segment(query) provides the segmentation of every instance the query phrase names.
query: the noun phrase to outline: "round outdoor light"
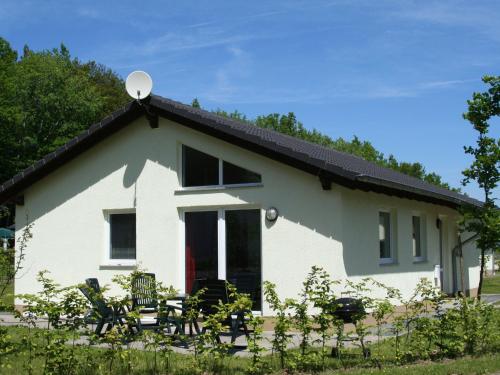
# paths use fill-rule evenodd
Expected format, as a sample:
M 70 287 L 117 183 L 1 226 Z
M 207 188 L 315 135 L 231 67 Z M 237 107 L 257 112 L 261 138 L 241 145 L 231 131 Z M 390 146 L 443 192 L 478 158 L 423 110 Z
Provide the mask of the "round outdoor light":
M 278 216 L 278 211 L 275 207 L 271 207 L 266 210 L 266 219 L 271 222 L 273 222 L 277 220 Z

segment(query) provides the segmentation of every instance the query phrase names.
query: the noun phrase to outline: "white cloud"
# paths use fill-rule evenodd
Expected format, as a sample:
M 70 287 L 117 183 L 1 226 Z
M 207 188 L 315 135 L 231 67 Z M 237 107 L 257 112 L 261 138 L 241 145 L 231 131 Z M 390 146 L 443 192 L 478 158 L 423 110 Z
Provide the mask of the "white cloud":
M 181 32 L 169 32 L 164 34 L 159 37 L 153 38 L 149 40 L 142 46 L 136 47 L 136 52 L 143 55 L 152 55 L 161 52 L 163 53 L 173 51 L 192 50 L 238 43 L 238 42 L 247 41 L 255 38 L 255 36 L 249 35 L 228 35 L 220 29 L 208 30 L 205 28 L 202 30 L 196 29 L 192 32 L 183 31 Z
M 411 20 L 426 22 L 445 26 L 456 27 L 465 27 L 479 32 L 496 41 L 500 40 L 500 29 L 498 26 L 500 17 L 500 13 L 496 7 L 492 7 L 477 1 L 451 1 L 442 0 L 438 1 L 407 1 L 402 3 L 400 8 L 392 12 L 390 12 L 391 16 L 396 16 Z
M 479 80 L 475 79 L 466 79 L 462 80 L 448 80 L 438 81 L 424 82 L 420 84 L 419 83 L 419 88 L 423 90 L 434 89 L 443 89 L 472 82 L 476 82 Z

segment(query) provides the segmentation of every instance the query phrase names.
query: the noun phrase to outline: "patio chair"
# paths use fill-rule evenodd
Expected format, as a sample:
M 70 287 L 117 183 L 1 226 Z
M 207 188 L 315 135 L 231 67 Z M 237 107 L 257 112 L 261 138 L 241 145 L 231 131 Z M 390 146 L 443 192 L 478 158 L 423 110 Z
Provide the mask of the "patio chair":
M 118 324 L 122 325 L 124 322 L 125 312 L 118 310 L 107 304 L 103 297 L 98 280 L 95 278 L 89 278 L 84 281 L 86 285 L 79 288 L 82 293 L 89 301 L 92 307 L 92 308 L 85 316 L 85 322 L 88 324 L 96 324 L 95 334 L 101 336 L 104 325 L 107 325 L 106 331 L 109 331 L 114 325 Z
M 158 312 L 158 306 L 159 306 L 156 288 L 156 281 L 154 273 L 141 273 L 134 276 L 131 283 L 132 291 L 132 310 L 138 309 L 140 313 L 153 313 Z
M 261 298 L 260 279 L 255 273 L 251 272 L 238 272 L 238 274 L 233 277 L 229 277 L 227 281 L 234 285 L 239 293 L 247 294 L 254 304 L 253 306 L 256 310 L 260 310 L 261 304 Z
M 197 293 L 199 290 L 204 289 L 204 291 L 200 298 L 199 306 L 201 315 L 203 319 L 217 312 L 217 305 L 221 302 L 224 304 L 230 302 L 227 289 L 227 280 L 211 279 L 197 279 L 194 281 L 192 294 Z M 231 343 L 234 343 L 239 332 L 243 331 L 248 340 L 249 336 L 249 332 L 245 320 L 245 314 L 248 311 L 233 311 L 222 324 L 229 327 L 231 335 Z M 202 333 L 206 332 L 206 327 L 203 327 Z M 220 337 L 218 337 L 218 341 L 220 342 Z
M 159 301 L 156 286 L 155 273 L 139 273 L 133 277 L 131 284 L 132 300 L 132 310 L 137 311 L 141 314 L 156 314 L 154 323 L 144 324 L 139 317 L 137 320 L 137 330 L 141 331 L 145 329 L 154 329 L 159 330 L 166 328 L 169 333 L 171 333 L 171 326 L 175 326 L 174 334 L 183 334 L 181 317 L 175 317 L 174 310 L 177 309 L 182 310 L 182 309 L 171 305 L 167 305 L 165 301 Z

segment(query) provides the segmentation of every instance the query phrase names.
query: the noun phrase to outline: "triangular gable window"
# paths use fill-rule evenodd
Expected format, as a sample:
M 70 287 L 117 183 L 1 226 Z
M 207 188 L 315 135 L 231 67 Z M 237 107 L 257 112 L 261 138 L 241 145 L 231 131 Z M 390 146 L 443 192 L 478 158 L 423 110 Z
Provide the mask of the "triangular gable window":
M 219 159 L 189 147 L 183 145 L 183 186 L 186 187 L 219 185 Z
M 182 162 L 183 170 L 182 183 L 183 187 L 210 186 L 249 184 L 261 183 L 262 179 L 260 174 L 251 171 L 241 167 L 196 150 L 184 145 L 182 147 Z M 222 167 L 222 173 L 219 172 Z
M 235 165 L 231 163 L 224 161 L 223 164 L 223 184 L 226 185 L 232 184 L 255 183 L 261 183 L 261 175 L 243 168 Z

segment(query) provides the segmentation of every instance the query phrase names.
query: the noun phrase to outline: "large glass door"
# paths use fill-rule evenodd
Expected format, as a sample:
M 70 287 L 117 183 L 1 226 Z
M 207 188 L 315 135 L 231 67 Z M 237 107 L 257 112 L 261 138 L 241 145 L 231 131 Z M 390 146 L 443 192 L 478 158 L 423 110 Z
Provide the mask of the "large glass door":
M 217 229 L 218 211 L 204 211 L 202 212 L 185 212 L 185 263 L 186 291 L 190 293 L 195 279 L 218 279 L 218 227 Z
M 250 294 L 254 302 L 253 310 L 260 310 L 262 305 L 261 298 L 261 222 L 259 209 L 239 210 L 225 210 L 221 209 L 216 211 L 208 211 L 186 212 L 184 217 L 185 229 L 185 284 L 187 293 L 191 291 L 194 280 L 198 278 L 219 279 L 225 279 L 235 285 L 240 292 Z
M 261 237 L 260 210 L 230 210 L 225 212 L 226 246 L 226 277 L 228 281 L 235 285 L 240 292 L 250 294 L 254 303 L 253 310 L 261 310 Z

